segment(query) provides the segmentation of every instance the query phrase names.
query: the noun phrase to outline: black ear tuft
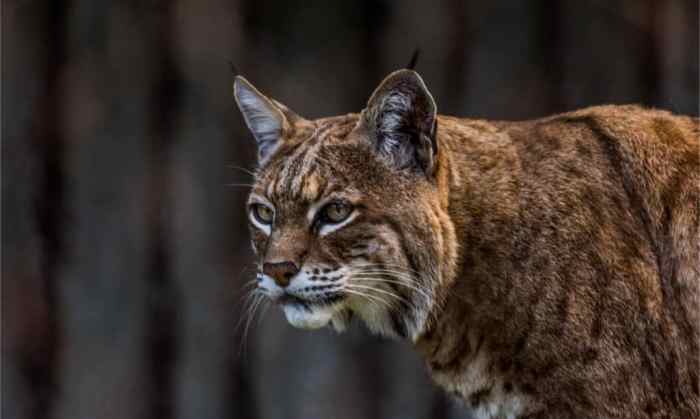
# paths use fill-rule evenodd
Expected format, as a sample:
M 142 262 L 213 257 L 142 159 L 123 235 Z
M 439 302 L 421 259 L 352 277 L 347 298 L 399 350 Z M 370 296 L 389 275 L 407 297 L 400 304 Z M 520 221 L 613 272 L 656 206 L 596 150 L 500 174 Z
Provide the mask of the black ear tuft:
M 230 69 L 234 77 L 239 75 L 240 73 L 236 65 L 230 60 L 227 62 L 229 63 Z
M 416 48 L 413 53 L 408 65 L 407 65 L 406 69 L 413 70 L 415 69 L 420 53 L 420 49 Z
M 375 146 L 379 154 L 386 158 L 398 169 L 411 168 L 419 168 L 429 175 L 433 174 L 437 145 L 435 138 L 436 116 L 436 105 L 430 93 L 418 73 L 411 70 L 399 70 L 388 76 L 373 93 L 363 114 L 363 118 L 372 135 Z

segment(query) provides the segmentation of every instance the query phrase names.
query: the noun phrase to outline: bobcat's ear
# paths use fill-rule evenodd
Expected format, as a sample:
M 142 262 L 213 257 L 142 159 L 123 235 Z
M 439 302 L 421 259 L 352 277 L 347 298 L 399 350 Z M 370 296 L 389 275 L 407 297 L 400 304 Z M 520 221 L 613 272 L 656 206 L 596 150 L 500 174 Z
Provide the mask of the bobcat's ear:
M 373 93 L 363 113 L 363 121 L 369 130 L 371 138 L 377 151 L 399 169 L 410 168 L 420 168 L 429 176 L 434 173 L 437 148 L 435 136 L 437 111 L 435 102 L 422 79 L 416 71 L 404 69 L 390 74 Z
M 292 123 L 299 117 L 283 105 L 276 101 L 267 97 L 261 93 L 249 82 L 241 76 L 236 76 L 234 84 L 234 97 L 249 129 L 256 140 L 258 148 L 258 158 L 259 164 L 263 164 L 272 153 L 277 149 L 283 138 L 284 133 L 290 129 Z

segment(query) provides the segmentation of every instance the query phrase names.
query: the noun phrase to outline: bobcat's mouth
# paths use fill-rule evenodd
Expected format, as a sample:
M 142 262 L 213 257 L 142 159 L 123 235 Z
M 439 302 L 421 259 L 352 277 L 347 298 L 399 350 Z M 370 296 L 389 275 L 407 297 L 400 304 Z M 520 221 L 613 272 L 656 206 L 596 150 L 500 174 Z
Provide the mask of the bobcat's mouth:
M 309 303 L 305 300 L 292 294 L 286 293 L 281 296 L 277 299 L 278 304 L 283 305 L 296 305 L 306 309 L 310 309 Z
M 343 276 L 327 276 L 332 272 L 329 268 L 317 267 L 302 271 L 286 286 L 282 287 L 271 277 L 261 272 L 258 276 L 258 289 L 281 308 L 290 324 L 295 327 L 307 329 L 316 329 L 326 325 L 343 310 L 346 305 L 346 299 L 350 295 L 345 289 L 341 280 Z
M 281 305 L 293 305 L 300 306 L 305 309 L 310 310 L 318 306 L 329 306 L 341 302 L 346 296 L 342 292 L 336 291 L 337 292 L 332 292 L 321 295 L 316 295 L 305 298 L 289 292 L 284 292 L 276 301 Z

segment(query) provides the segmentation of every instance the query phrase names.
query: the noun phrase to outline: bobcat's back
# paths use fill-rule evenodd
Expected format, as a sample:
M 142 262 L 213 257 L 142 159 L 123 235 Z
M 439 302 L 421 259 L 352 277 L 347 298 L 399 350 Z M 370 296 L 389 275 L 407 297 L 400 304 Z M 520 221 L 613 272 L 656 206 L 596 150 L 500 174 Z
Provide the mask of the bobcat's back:
M 698 398 L 700 299 L 700 260 L 698 244 L 700 206 L 699 120 L 631 106 L 607 106 L 587 109 L 540 120 L 514 123 L 469 121 L 445 117 L 439 121 L 451 171 L 450 212 L 458 234 L 460 271 L 450 289 L 441 321 L 419 343 L 438 382 L 469 402 L 485 418 L 503 409 L 503 413 L 529 413 L 539 417 L 699 417 Z

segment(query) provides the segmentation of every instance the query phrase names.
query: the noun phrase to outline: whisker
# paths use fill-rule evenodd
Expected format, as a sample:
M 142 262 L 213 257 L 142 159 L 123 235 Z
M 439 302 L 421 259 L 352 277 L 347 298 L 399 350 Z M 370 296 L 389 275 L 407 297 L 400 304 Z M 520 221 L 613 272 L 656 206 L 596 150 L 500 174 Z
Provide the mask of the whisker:
M 420 294 L 427 299 L 431 299 L 431 298 L 427 291 L 412 284 L 408 284 L 402 281 L 393 279 L 388 279 L 372 277 L 365 276 L 359 275 L 355 275 L 351 278 L 358 279 L 362 282 L 368 282 L 387 283 L 400 285 L 405 287 Z
M 254 282 L 250 282 L 243 285 L 240 289 L 241 292 L 245 292 L 240 295 L 238 299 L 239 303 L 245 304 L 249 303 L 252 298 L 258 290 L 256 288 Z
M 267 299 L 265 299 L 263 303 L 263 307 L 261 310 L 260 314 L 258 315 L 258 319 L 257 326 L 260 326 L 265 316 L 269 310 L 269 309 L 272 305 L 271 301 Z
M 361 289 L 368 290 L 381 293 L 382 294 L 386 295 L 395 299 L 407 305 L 411 305 L 411 303 L 405 299 L 389 291 L 374 287 L 361 285 L 357 284 L 352 284 L 351 286 L 355 289 Z
M 406 273 L 391 270 L 371 269 L 373 270 L 368 269 L 364 270 L 359 270 L 354 274 L 361 275 L 375 275 L 388 276 L 399 279 L 404 279 L 407 281 L 420 286 L 424 286 L 425 284 L 413 275 Z
M 251 310 L 251 314 L 247 321 L 244 332 L 244 335 L 247 335 L 250 325 L 251 325 L 257 311 L 261 305 L 265 300 L 265 297 L 261 294 L 259 294 L 259 298 L 257 298 L 253 307 Z
M 261 304 L 265 300 L 265 296 L 261 294 L 256 294 L 256 300 L 255 298 L 250 311 L 250 315 L 247 317 L 242 337 L 240 351 L 239 356 L 243 353 L 244 357 L 247 352 L 247 343 L 249 334 L 250 326 L 255 316 L 256 311 L 257 311 Z
M 256 176 L 255 173 L 247 169 L 240 166 L 235 165 L 231 164 L 226 165 L 227 168 L 234 169 L 241 171 L 254 177 Z
M 240 298 L 244 300 L 242 304 L 244 308 L 241 310 L 241 314 L 235 327 L 233 328 L 236 333 L 250 314 L 250 310 L 256 298 L 259 294 L 256 289 L 252 289 Z
M 251 184 L 246 184 L 232 183 L 228 183 L 230 184 L 225 184 L 225 186 L 230 187 L 240 187 L 251 188 L 255 185 Z
M 361 271 L 353 275 L 356 276 L 361 276 L 373 278 L 378 277 L 388 277 L 395 280 L 402 280 L 402 285 L 404 281 L 407 284 L 403 284 L 407 286 L 409 284 L 413 287 L 415 287 L 425 291 L 429 293 L 431 290 L 424 284 L 420 282 L 415 278 L 408 275 L 390 271 L 382 270 L 384 271 L 376 270 L 374 271 Z
M 349 294 L 354 295 L 365 298 L 372 302 L 377 302 L 382 304 L 389 308 L 394 308 L 391 304 L 385 300 L 379 297 L 367 294 L 360 291 L 356 290 L 351 287 L 345 287 L 343 291 Z
M 355 267 L 365 267 L 382 268 L 380 269 L 387 268 L 393 268 L 398 269 L 405 272 L 410 272 L 415 274 L 419 276 L 422 274 L 421 273 L 412 269 L 411 269 L 399 264 L 388 262 L 383 262 L 379 263 L 361 263 L 353 265 Z
M 257 289 L 255 289 L 250 291 L 246 297 L 245 306 L 241 316 L 234 330 L 238 333 L 243 326 L 243 332 L 241 335 L 241 347 L 239 352 L 243 351 L 247 339 L 249 326 L 255 313 L 255 311 L 260 303 L 265 300 L 266 296 Z
M 412 281 L 418 281 L 418 279 L 411 275 L 407 273 L 392 270 L 382 269 L 368 269 L 364 270 L 359 270 L 358 273 L 361 274 L 373 274 L 377 273 L 382 274 L 389 274 L 394 275 L 398 277 L 405 278 Z
M 258 281 L 256 277 L 255 279 L 250 280 L 245 282 L 241 287 L 243 289 L 253 286 L 256 286 Z
M 418 286 L 425 287 L 426 285 L 415 276 L 408 273 L 385 269 L 364 269 L 362 270 L 358 270 L 354 273 L 357 275 L 372 275 L 389 276 L 393 278 L 399 279 L 403 279 Z
M 256 267 L 251 264 L 246 264 L 244 265 L 243 265 L 239 273 L 237 274 L 236 279 L 236 283 L 239 283 L 241 281 L 241 277 L 245 274 L 253 270 L 254 269 L 258 270 L 260 269 L 256 269 Z M 248 281 L 244 283 L 244 285 L 240 288 L 239 288 L 233 292 L 233 296 L 235 296 L 240 292 L 245 291 L 244 287 L 247 283 L 252 281 Z

